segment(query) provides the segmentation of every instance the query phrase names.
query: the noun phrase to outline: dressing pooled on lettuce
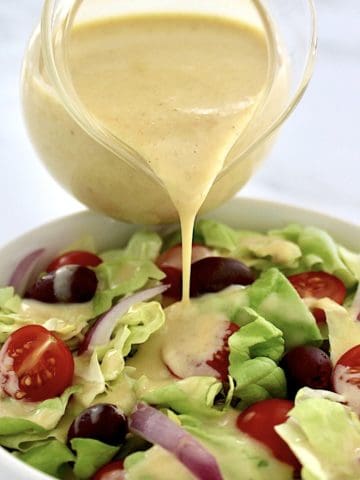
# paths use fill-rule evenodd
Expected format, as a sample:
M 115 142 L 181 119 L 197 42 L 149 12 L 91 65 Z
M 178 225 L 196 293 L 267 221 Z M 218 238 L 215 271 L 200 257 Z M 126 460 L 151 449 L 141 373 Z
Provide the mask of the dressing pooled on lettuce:
M 359 480 L 360 474 L 360 255 L 337 244 L 327 233 L 317 228 L 294 225 L 264 233 L 233 229 L 213 220 L 200 220 L 195 228 L 191 269 L 190 302 L 182 303 L 181 245 L 178 231 L 163 236 L 151 231 L 137 231 L 124 247 L 99 253 L 88 239 L 70 247 L 47 265 L 45 248 L 28 253 L 16 267 L 7 285 L 0 289 L 0 444 L 16 457 L 51 476 L 62 479 L 199 480 L 294 480 Z

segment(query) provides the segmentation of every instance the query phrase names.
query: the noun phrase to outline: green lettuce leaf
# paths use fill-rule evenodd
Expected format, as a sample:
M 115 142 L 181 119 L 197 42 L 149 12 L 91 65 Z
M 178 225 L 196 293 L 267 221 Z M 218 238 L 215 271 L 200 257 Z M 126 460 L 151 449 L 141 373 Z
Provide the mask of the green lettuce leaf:
M 356 283 L 357 279 L 352 270 L 343 259 L 344 252 L 341 252 L 340 246 L 336 243 L 328 233 L 316 227 L 303 227 L 299 225 L 290 225 L 281 230 L 272 230 L 271 235 L 292 241 L 298 245 L 301 251 L 301 260 L 297 271 L 324 271 L 328 273 L 333 274 L 342 280 L 347 287 L 353 287 Z
M 305 393 L 301 391 L 297 394 L 295 407 L 290 411 L 290 417 L 287 422 L 275 428 L 279 435 L 285 440 L 304 466 L 302 478 L 306 480 L 358 480 L 360 476 L 359 448 L 360 444 L 360 421 L 357 415 L 347 407 L 331 399 L 317 396 L 311 398 L 306 391 Z
M 191 304 L 199 310 L 199 313 L 215 312 L 222 313 L 231 321 L 241 326 L 251 321 L 248 317 L 243 307 L 249 306 L 249 299 L 247 293 L 247 289 L 241 286 L 232 286 L 217 293 L 204 295 L 198 298 L 191 299 Z
M 73 462 L 75 458 L 72 452 L 63 443 L 56 440 L 49 440 L 28 450 L 25 452 L 16 453 L 15 456 L 26 463 L 37 469 L 54 477 L 59 478 L 63 477 L 64 468 L 69 462 Z
M 64 414 L 69 401 L 70 396 L 79 390 L 79 386 L 72 386 L 66 390 L 60 397 L 49 399 L 42 402 L 23 402 L 7 397 L 2 398 L 0 405 L 0 443 L 3 436 L 15 435 L 24 432 L 31 432 L 40 433 L 46 430 L 52 430 L 58 423 Z
M 260 270 L 264 270 L 275 266 L 283 268 L 293 268 L 298 266 L 301 255 L 301 250 L 296 244 L 288 240 L 256 232 L 241 230 L 235 230 L 226 225 L 213 220 L 201 220 L 197 223 L 196 230 L 201 233 L 206 245 L 212 247 L 219 249 L 225 254 L 242 261 L 248 265 Z
M 75 369 L 74 375 L 75 383 L 81 387 L 75 396 L 77 402 L 84 408 L 89 406 L 99 394 L 105 392 L 106 386 L 104 375 L 103 375 L 97 353 L 95 350 L 92 354 L 85 353 L 79 356 L 74 357 Z
M 235 382 L 235 388 L 234 395 L 242 399 L 242 407 L 267 398 L 284 398 L 286 395 L 286 381 L 284 373 L 277 364 L 284 352 L 284 340 L 282 332 L 272 324 L 256 314 L 256 312 L 247 309 L 249 314 L 255 318 L 252 322 L 244 326 L 229 338 L 229 346 L 230 350 L 229 361 L 230 362 L 229 371 Z
M 167 480 L 171 479 L 182 480 L 194 480 L 193 476 L 189 471 L 182 463 L 178 461 L 176 457 L 162 448 L 156 445 L 145 451 L 136 452 L 126 457 L 124 464 L 127 480 Z
M 16 295 L 12 295 L 13 289 L 9 287 L 5 289 L 0 289 L 0 343 L 4 343 L 9 335 L 26 324 L 40 324 L 49 330 L 55 332 L 63 341 L 68 341 L 76 337 L 87 325 L 90 319 L 94 318 L 94 313 L 91 302 L 79 304 L 48 304 L 28 299 L 22 300 Z
M 314 319 L 309 310 L 285 276 L 278 270 L 274 268 L 265 272 L 249 287 L 246 290 L 249 297 L 249 305 L 258 314 L 273 324 L 283 332 L 286 348 L 290 349 L 296 346 L 320 341 L 322 337 Z
M 333 365 L 335 365 L 339 358 L 346 352 L 355 346 L 360 344 L 360 323 L 357 319 L 357 315 L 353 316 L 351 308 L 347 309 L 333 301 L 326 298 L 325 299 L 317 300 L 312 303 L 312 307 L 316 308 L 320 308 L 325 311 L 328 330 L 328 335 L 330 346 L 330 354 Z
M 347 267 L 357 280 L 360 281 L 360 254 L 356 253 L 353 252 L 343 247 L 339 247 L 339 253 L 342 260 Z
M 111 381 L 116 379 L 123 370 L 125 366 L 125 362 L 124 358 L 130 353 L 133 346 L 138 345 L 147 341 L 151 334 L 161 328 L 165 321 L 165 313 L 161 306 L 157 301 L 140 303 L 131 307 L 129 311 L 119 319 L 112 338 L 108 344 L 97 348 L 97 350 L 101 364 L 101 370 L 106 381 Z
M 153 405 L 170 408 L 179 413 L 199 415 L 216 415 L 221 413 L 213 408 L 216 397 L 222 389 L 222 384 L 213 377 L 190 377 L 149 391 L 146 387 L 146 377 L 139 380 L 137 388 L 141 400 Z
M 14 313 L 18 312 L 21 304 L 21 298 L 17 295 L 16 295 L 13 287 L 5 287 L 0 289 L 0 317 L 3 313 L 5 315 L 10 313 Z
M 124 248 L 106 251 L 101 254 L 103 261 L 96 269 L 97 276 L 99 280 L 99 285 L 98 290 L 93 300 L 96 316 L 110 309 L 114 299 L 121 296 L 132 293 L 142 288 L 147 284 L 149 280 L 161 280 L 164 276 L 163 272 L 157 268 L 154 262 L 160 252 L 162 244 L 162 239 L 156 232 L 144 231 L 138 231 L 133 234 Z
M 353 287 L 360 277 L 360 263 L 359 256 L 337 244 L 326 231 L 313 227 L 305 227 L 295 224 L 291 224 L 284 228 L 270 231 L 266 234 L 243 230 L 235 230 L 226 225 L 213 220 L 204 220 L 198 222 L 195 229 L 202 237 L 206 245 L 219 249 L 222 253 L 239 259 L 255 269 L 263 271 L 273 267 L 277 267 L 287 274 L 309 271 L 326 271 L 340 278 L 348 288 Z
M 133 372 L 134 368 L 126 366 L 124 370 L 115 381 L 110 382 L 104 392 L 96 397 L 96 403 L 110 403 L 115 405 L 126 414 L 130 414 L 137 402 L 138 398 L 135 393 L 136 389 L 136 380 L 130 376 Z
M 134 233 L 128 242 L 126 248 L 111 250 L 104 252 L 100 255 L 104 262 L 115 263 L 124 260 L 149 260 L 153 261 L 156 259 L 160 252 L 162 244 L 162 239 L 156 232 L 144 231 L 139 231 Z
M 120 447 L 115 446 L 111 446 L 100 441 L 88 438 L 74 438 L 71 442 L 71 447 L 76 453 L 76 459 L 74 467 L 74 473 L 78 479 L 87 479 L 93 476 L 99 468 L 108 463 L 109 463 L 119 450 Z
M 165 312 L 157 301 L 136 304 L 124 315 L 120 317 L 113 333 L 111 340 L 105 345 L 97 347 L 93 353 L 85 353 L 74 358 L 75 364 L 75 383 L 82 388 L 75 395 L 76 400 L 85 408 L 94 402 L 100 396 L 104 402 L 106 399 L 112 392 L 116 391 L 124 393 L 124 388 L 127 392 L 128 402 L 132 405 L 131 383 L 127 376 L 122 376 L 125 368 L 125 359 L 134 347 L 147 341 L 149 337 L 163 325 L 165 320 Z
M 156 265 L 150 260 L 130 260 L 125 258 L 112 262 L 105 262 L 99 265 L 96 269 L 97 276 L 100 282 L 100 286 L 93 300 L 93 304 L 96 316 L 110 309 L 115 298 L 134 292 L 143 288 L 147 284 L 149 280 L 160 280 L 164 277 L 164 273 L 156 267 Z
M 197 222 L 195 226 L 195 230 L 203 239 L 206 245 L 210 247 L 217 248 L 221 250 L 226 250 L 230 252 L 234 251 L 238 245 L 239 235 L 237 231 L 226 225 L 211 219 L 202 219 Z

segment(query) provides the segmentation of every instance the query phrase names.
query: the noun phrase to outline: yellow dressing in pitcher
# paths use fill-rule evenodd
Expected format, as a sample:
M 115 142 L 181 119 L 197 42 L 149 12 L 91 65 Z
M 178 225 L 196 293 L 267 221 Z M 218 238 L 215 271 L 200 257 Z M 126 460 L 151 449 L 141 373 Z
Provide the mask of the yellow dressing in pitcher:
M 183 239 L 183 286 L 184 298 L 188 299 L 192 232 L 195 218 L 215 179 L 223 167 L 227 154 L 239 136 L 244 134 L 256 110 L 264 101 L 265 94 L 273 77 L 270 42 L 265 33 L 247 25 L 215 16 L 165 14 L 121 17 L 83 24 L 73 29 L 69 51 L 69 67 L 75 89 L 86 110 L 105 128 L 130 146 L 137 150 L 163 183 L 178 212 L 181 223 Z M 121 171 L 114 171 L 114 175 L 121 175 Z

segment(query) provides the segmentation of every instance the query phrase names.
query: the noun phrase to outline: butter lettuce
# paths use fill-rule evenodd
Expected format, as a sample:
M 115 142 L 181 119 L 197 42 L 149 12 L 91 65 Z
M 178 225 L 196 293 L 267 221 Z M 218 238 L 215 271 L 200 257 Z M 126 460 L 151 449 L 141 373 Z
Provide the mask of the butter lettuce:
M 53 429 L 58 423 L 64 414 L 66 408 L 71 395 L 78 391 L 79 386 L 74 386 L 69 388 L 59 397 L 46 400 L 42 402 L 20 402 L 10 397 L 3 397 L 0 403 L 0 444 L 2 436 L 12 435 L 30 431 L 40 432 Z
M 285 345 L 287 349 L 321 340 L 321 335 L 314 318 L 309 310 L 285 276 L 278 269 L 270 269 L 262 274 L 260 278 L 247 289 L 250 307 L 260 315 L 280 329 L 284 335 Z
M 250 323 L 259 316 L 276 327 L 282 333 L 285 343 L 285 348 L 290 349 L 298 345 L 316 343 L 323 340 L 315 320 L 309 309 L 302 300 L 285 276 L 277 269 L 273 268 L 265 272 L 251 285 L 247 287 L 235 286 L 214 294 L 210 294 L 191 300 L 193 306 L 199 310 L 202 314 L 208 312 L 216 312 L 223 313 L 231 321 L 242 327 Z
M 73 471 L 77 479 L 87 479 L 93 476 L 99 468 L 111 461 L 114 456 L 118 452 L 120 447 L 111 446 L 96 440 L 85 438 L 76 438 L 71 441 L 71 450 L 63 443 L 55 439 L 48 440 L 44 442 L 40 442 L 27 450 L 23 452 L 18 452 L 14 454 L 19 459 L 49 475 L 59 478 L 64 478 L 66 472 Z
M 222 391 L 222 384 L 213 377 L 199 377 L 191 377 L 154 389 L 148 390 L 143 386 L 146 386 L 146 378 L 140 379 L 137 388 L 141 400 L 153 405 L 170 408 L 179 413 L 202 415 L 216 415 L 221 413 L 213 408 L 216 396 Z
M 322 299 L 314 302 L 313 306 L 324 310 L 326 315 L 326 320 L 328 328 L 328 335 L 330 346 L 330 354 L 332 362 L 335 365 L 339 358 L 346 352 L 355 346 L 360 344 L 360 323 L 357 319 L 357 316 L 352 315 L 351 309 L 347 309 L 328 299 Z
M 100 255 L 103 261 L 96 269 L 96 273 L 99 280 L 99 288 L 93 300 L 94 309 L 97 316 L 111 308 L 114 299 L 121 296 L 132 293 L 142 288 L 147 284 L 149 280 L 161 280 L 165 276 L 163 272 L 156 267 L 154 261 L 160 252 L 162 243 L 161 237 L 157 233 L 148 231 L 141 231 L 133 234 L 125 248 L 106 251 Z
M 75 362 L 75 382 L 82 387 L 76 395 L 77 400 L 84 408 L 93 403 L 96 397 L 106 393 L 107 386 L 111 389 L 116 388 L 116 382 L 120 380 L 125 368 L 125 359 L 130 353 L 132 349 L 138 345 L 147 341 L 151 334 L 161 328 L 165 320 L 165 313 L 161 306 L 157 301 L 138 303 L 130 308 L 126 314 L 120 317 L 114 330 L 111 340 L 105 345 L 97 347 L 95 351 L 91 353 L 85 353 L 74 358 Z
M 5 287 L 0 289 L 0 315 L 6 315 L 11 313 L 15 313 L 19 310 L 21 303 L 21 299 L 15 292 L 14 287 Z
M 140 303 L 131 307 L 129 311 L 119 319 L 111 340 L 108 344 L 98 347 L 97 350 L 101 364 L 101 370 L 106 381 L 111 381 L 116 379 L 123 370 L 125 366 L 125 362 L 124 358 L 131 352 L 132 347 L 138 345 L 147 341 L 151 334 L 161 328 L 165 321 L 165 313 L 161 306 L 157 301 Z
M 80 390 L 76 393 L 75 397 L 78 403 L 84 408 L 88 407 L 94 400 L 97 396 L 105 392 L 106 388 L 105 378 L 102 372 L 97 352 L 95 351 L 92 353 L 86 353 L 82 355 L 74 357 L 75 368 L 74 377 L 76 384 L 80 386 Z
M 228 255 L 241 260 L 248 265 L 258 270 L 263 271 L 273 267 L 277 267 L 287 274 L 309 271 L 325 271 L 339 277 L 345 284 L 349 288 L 353 287 L 360 278 L 360 265 L 359 256 L 337 244 L 327 232 L 315 227 L 306 227 L 296 224 L 292 224 L 282 229 L 272 230 L 265 234 L 244 230 L 237 230 L 217 221 L 204 219 L 199 221 L 196 226 L 196 233 L 201 236 L 204 243 L 210 247 L 219 249 L 224 255 Z
M 260 270 L 264 270 L 271 267 L 276 266 L 284 268 L 292 268 L 298 266 L 301 255 L 301 250 L 297 245 L 289 240 L 245 230 L 235 230 L 228 226 L 213 220 L 201 220 L 196 224 L 196 229 L 202 236 L 206 245 L 221 250 L 223 254 L 239 259 L 248 265 Z
M 120 447 L 112 446 L 90 438 L 74 438 L 71 442 L 72 451 L 76 452 L 76 458 L 73 471 L 77 478 L 82 479 L 87 479 L 93 476 L 99 468 L 111 461 L 118 451 Z
M 360 281 L 360 254 L 356 253 L 353 252 L 343 247 L 339 247 L 339 254 L 342 260 L 346 266 L 358 281 Z
M 53 439 L 35 446 L 25 452 L 16 453 L 15 456 L 35 468 L 56 478 L 63 478 L 64 469 L 69 463 L 74 461 L 75 457 L 69 448 L 60 441 Z
M 94 311 L 90 302 L 79 304 L 50 304 L 28 299 L 21 300 L 14 292 L 12 287 L 0 289 L 0 343 L 4 343 L 10 334 L 25 325 L 30 324 L 39 324 L 51 331 L 56 333 L 62 340 L 67 341 L 77 337 L 88 323 L 94 316 Z
M 124 259 L 131 260 L 149 260 L 153 261 L 156 259 L 160 252 L 162 244 L 162 239 L 156 232 L 146 231 L 138 231 L 133 234 L 129 240 L 125 248 L 109 250 L 100 254 L 100 256 L 104 262 L 108 262 L 113 263 Z
M 277 364 L 284 352 L 284 340 L 282 332 L 272 324 L 248 309 L 248 313 L 254 315 L 254 320 L 250 323 L 242 327 L 229 338 L 229 346 L 230 350 L 229 361 L 230 362 L 229 371 L 235 382 L 235 389 L 234 394 L 242 400 L 241 405 L 244 406 L 270 397 L 281 398 L 286 397 L 286 379 L 283 371 Z
M 99 265 L 96 269 L 97 276 L 100 282 L 100 286 L 93 300 L 95 314 L 98 315 L 110 309 L 115 298 L 137 291 L 145 287 L 149 280 L 161 280 L 165 276 L 163 272 L 157 268 L 155 264 L 149 260 L 128 260 L 125 257 L 113 262 L 105 262 Z
M 40 402 L 31 403 L 29 402 L 19 402 L 9 397 L 3 398 L 0 404 L 0 445 L 13 449 L 24 450 L 28 450 L 41 441 L 58 436 L 57 429 L 60 433 L 59 425 L 62 421 L 71 395 L 77 391 L 79 387 L 74 386 L 69 388 L 59 397 Z
M 305 227 L 298 225 L 290 225 L 282 230 L 273 230 L 270 235 L 289 240 L 297 244 L 301 251 L 301 259 L 297 271 L 324 271 L 328 273 L 333 274 L 342 280 L 347 287 L 351 287 L 356 284 L 357 279 L 352 270 L 343 259 L 343 254 L 340 247 L 332 238 L 328 233 L 321 229 L 314 227 Z
M 296 405 L 290 412 L 290 417 L 287 422 L 274 428 L 278 433 L 288 444 L 303 465 L 302 478 L 306 480 L 358 480 L 360 476 L 360 421 L 357 415 L 347 407 L 325 396 L 321 398 L 318 394 L 312 398 L 307 392 L 300 391 L 296 398 Z

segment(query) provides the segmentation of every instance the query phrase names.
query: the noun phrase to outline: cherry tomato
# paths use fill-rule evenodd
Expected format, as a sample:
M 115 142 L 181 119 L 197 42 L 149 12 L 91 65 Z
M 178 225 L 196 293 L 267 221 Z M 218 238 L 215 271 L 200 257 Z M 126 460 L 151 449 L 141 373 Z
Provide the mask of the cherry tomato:
M 204 355 L 201 355 L 195 345 L 190 343 L 188 349 L 186 345 L 182 344 L 175 342 L 164 343 L 162 350 L 162 359 L 169 372 L 176 378 L 181 379 L 193 376 L 209 375 L 209 365 L 215 372 L 211 374 L 224 383 L 228 380 L 229 352 L 228 340 L 231 335 L 239 329 L 238 325 L 228 322 L 220 323 L 217 331 L 208 330 L 209 336 L 213 335 L 223 339 L 223 343 L 220 349 L 215 352 L 209 351 L 207 357 L 209 360 L 203 359 Z M 196 330 L 189 333 L 195 337 Z
M 121 461 L 115 461 L 108 464 L 101 468 L 92 478 L 92 480 L 121 480 L 124 478 L 122 473 L 124 468 L 123 463 L 123 461 L 119 460 Z
M 333 371 L 333 385 L 336 392 L 344 396 L 347 402 L 352 409 L 360 415 L 360 345 L 357 345 L 349 350 L 340 357 Z
M 34 402 L 41 401 L 61 395 L 72 383 L 74 371 L 74 363 L 72 355 L 66 344 L 40 325 L 28 325 L 17 330 L 10 335 L 0 351 L 0 367 L 1 386 L 5 393 L 18 400 L 24 400 Z
M 237 418 L 237 427 L 243 432 L 262 443 L 269 448 L 277 459 L 292 466 L 298 472 L 301 467 L 299 462 L 288 446 L 277 433 L 274 428 L 275 426 L 285 422 L 288 416 L 288 412 L 295 406 L 292 401 L 280 399 L 268 399 L 256 403 L 241 412 Z
M 213 359 L 207 361 L 206 363 L 211 367 L 218 372 L 218 379 L 224 383 L 228 380 L 229 358 L 229 354 L 230 352 L 228 342 L 229 337 L 234 333 L 239 330 L 240 327 L 234 323 L 230 323 L 223 339 L 223 345 L 222 349 L 214 353 Z
M 288 279 L 299 294 L 301 298 L 310 297 L 318 298 L 319 299 L 327 297 L 340 304 L 344 302 L 346 295 L 346 287 L 340 279 L 333 275 L 323 272 L 306 272 L 289 276 Z M 322 309 L 314 308 L 312 312 L 318 324 L 326 322 L 325 312 Z
M 161 270 L 164 267 L 172 267 L 182 271 L 182 246 L 183 245 L 179 244 L 160 254 L 156 261 L 156 263 Z M 192 247 L 192 263 L 193 263 L 199 260 L 213 255 L 212 251 L 203 245 L 193 244 Z
M 63 254 L 54 259 L 48 266 L 46 270 L 48 273 L 58 269 L 59 268 L 66 265 L 78 265 L 86 267 L 95 267 L 102 263 L 102 259 L 96 255 L 92 253 L 85 251 L 71 251 Z

